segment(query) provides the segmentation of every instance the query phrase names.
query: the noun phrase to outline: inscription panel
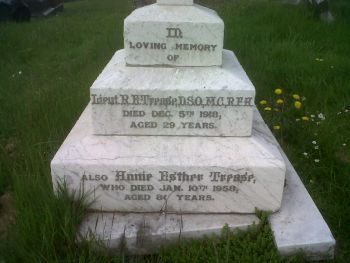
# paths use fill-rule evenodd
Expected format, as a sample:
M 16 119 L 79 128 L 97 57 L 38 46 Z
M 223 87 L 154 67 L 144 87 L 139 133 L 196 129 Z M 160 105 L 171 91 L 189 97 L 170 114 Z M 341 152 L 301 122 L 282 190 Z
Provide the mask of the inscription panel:
M 209 92 L 205 91 L 197 92 L 186 92 L 182 91 L 180 96 L 178 91 L 169 91 L 165 92 L 157 91 L 134 91 L 106 92 L 102 94 L 93 90 L 91 94 L 90 100 L 92 107 L 92 115 L 95 134 L 141 135 L 194 135 L 217 136 L 249 136 L 251 132 L 253 113 L 254 98 L 243 93 L 221 91 Z
M 264 179 L 264 175 L 259 179 L 251 170 L 243 168 L 239 169 L 216 167 L 169 167 L 161 169 L 160 167 L 119 167 L 115 168 L 109 167 L 100 167 L 100 169 L 80 169 L 76 167 L 62 171 L 64 180 L 75 190 L 78 186 L 95 199 L 92 209 L 101 209 L 106 211 L 137 212 L 182 212 L 186 213 L 201 212 L 220 212 L 227 213 L 232 212 L 249 213 L 254 212 L 255 207 L 259 207 L 265 210 L 275 210 L 279 203 L 270 202 L 266 205 L 259 196 L 272 195 L 267 189 L 275 186 Z M 62 173 L 57 169 L 55 173 Z
M 104 135 L 177 135 L 230 136 L 247 136 L 251 135 L 255 89 L 232 52 L 224 51 L 222 67 L 189 67 L 175 68 L 153 67 L 131 67 L 125 66 L 124 55 L 124 50 L 117 52 L 111 61 L 90 88 L 90 103 L 92 107 L 93 133 Z
M 126 52 L 125 60 L 128 65 L 155 65 L 178 66 L 205 66 L 222 65 L 222 60 L 224 26 L 222 21 L 214 12 L 204 8 L 196 6 L 166 6 L 153 5 L 137 10 L 125 19 L 124 28 L 124 45 Z M 164 13 L 159 19 L 158 12 Z M 181 16 L 181 20 L 177 18 Z

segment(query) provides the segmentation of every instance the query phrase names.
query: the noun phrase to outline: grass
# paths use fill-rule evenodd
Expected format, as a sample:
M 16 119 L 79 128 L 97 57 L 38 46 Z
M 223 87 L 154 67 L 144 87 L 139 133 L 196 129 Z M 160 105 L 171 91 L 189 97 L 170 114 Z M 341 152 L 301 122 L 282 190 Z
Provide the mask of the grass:
M 55 17 L 35 20 L 26 24 L 0 23 L 0 193 L 11 191 L 15 198 L 17 214 L 16 223 L 10 230 L 7 237 L 0 240 L 0 256 L 7 262 L 202 262 L 283 262 L 274 248 L 267 221 L 245 233 L 234 235 L 226 231 L 221 238 L 214 237 L 194 242 L 186 242 L 165 250 L 154 256 L 130 258 L 123 255 L 113 257 L 107 254 L 94 252 L 89 243 L 77 248 L 75 241 L 75 231 L 84 213 L 84 204 L 73 203 L 64 191 L 58 199 L 52 193 L 49 163 L 53 156 L 89 100 L 89 87 L 115 51 L 123 46 L 122 31 L 123 19 L 132 9 L 131 1 L 95 0 L 66 3 L 64 12 Z M 350 258 L 350 150 L 350 112 L 350 83 L 349 79 L 350 65 L 350 2 L 343 0 L 331 1 L 331 8 L 336 18 L 334 24 L 326 24 L 319 21 L 312 10 L 303 5 L 295 7 L 281 5 L 279 1 L 238 0 L 234 1 L 223 0 L 213 1 L 200 1 L 218 11 L 225 22 L 225 48 L 234 50 L 257 90 L 257 102 L 265 98 L 272 105 L 277 97 L 272 90 L 282 86 L 284 93 L 283 98 L 286 102 L 291 101 L 288 94 L 297 93 L 306 98 L 300 111 L 294 110 L 291 102 L 280 109 L 282 114 L 262 111 L 266 119 L 272 127 L 277 120 L 283 128 L 275 133 L 329 225 L 337 241 L 336 262 L 347 262 Z M 294 122 L 299 115 L 316 115 L 322 112 L 327 118 L 318 125 L 314 122 Z M 316 141 L 320 149 L 315 149 L 311 141 Z M 300 257 L 289 261 L 300 262 Z

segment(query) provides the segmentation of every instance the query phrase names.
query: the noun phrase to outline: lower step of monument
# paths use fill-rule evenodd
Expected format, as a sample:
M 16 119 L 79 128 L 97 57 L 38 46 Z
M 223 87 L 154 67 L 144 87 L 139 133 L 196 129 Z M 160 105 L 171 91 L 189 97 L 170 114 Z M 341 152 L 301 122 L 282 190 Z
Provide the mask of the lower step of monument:
M 255 215 L 229 214 L 177 214 L 155 213 L 96 213 L 89 213 L 81 225 L 79 236 L 84 239 L 101 240 L 111 251 L 118 252 L 122 246 L 131 254 L 148 254 L 156 251 L 161 247 L 186 239 L 200 238 L 205 235 L 220 234 L 224 225 L 228 226 L 231 230 L 244 229 L 253 224 L 259 223 L 259 219 Z M 269 219 L 273 233 L 276 247 L 282 256 L 291 256 L 302 252 L 308 260 L 326 260 L 334 258 L 335 240 L 329 228 L 290 162 L 281 149 L 280 150 L 286 164 L 286 185 L 284 190 L 281 210 L 271 215 Z
M 70 190 L 82 190 L 94 201 L 90 208 L 95 210 L 128 212 L 207 213 L 255 213 L 256 209 L 275 212 L 280 208 L 285 180 L 285 164 L 273 137 L 256 111 L 252 137 L 198 137 L 176 136 L 100 136 L 92 135 L 91 114 L 91 107 L 88 106 L 63 144 L 52 161 L 51 166 L 54 184 L 65 181 Z
M 244 229 L 253 224 L 260 222 L 254 214 L 200 214 L 168 213 L 164 210 L 153 213 L 90 212 L 80 227 L 80 237 L 102 241 L 107 247 L 114 251 L 124 245 L 131 254 L 143 254 L 155 251 L 161 246 L 184 239 L 198 238 L 215 233 L 220 234 L 223 226 L 227 224 L 231 229 Z M 303 252 L 309 260 L 324 260 L 333 258 L 334 254 L 335 241 L 329 228 L 304 186 L 293 167 L 264 123 L 258 111 L 254 110 L 253 140 L 256 148 L 264 153 L 260 156 L 273 163 L 275 159 L 270 158 L 272 154 L 262 146 L 264 141 L 268 145 L 274 145 L 273 149 L 277 149 L 278 153 L 273 151 L 273 157 L 281 156 L 282 160 L 277 158 L 279 164 L 283 163 L 282 170 L 286 169 L 282 203 L 279 211 L 270 216 L 270 221 L 276 245 L 281 254 L 288 256 Z M 94 171 L 102 176 L 95 178 L 97 184 L 104 180 L 101 171 L 101 165 L 121 159 L 130 161 L 130 164 L 142 164 L 142 160 L 150 160 L 170 152 L 178 152 L 183 144 L 175 145 L 171 148 L 161 148 L 157 145 L 150 145 L 149 151 L 136 156 L 125 148 L 129 145 L 127 144 L 123 147 L 125 151 L 123 156 L 107 156 L 117 149 L 114 141 L 117 136 L 91 136 L 90 108 L 88 106 L 55 157 L 52 163 L 52 169 L 54 182 L 68 174 L 66 181 L 71 188 L 85 185 L 86 180 L 81 181 L 81 170 L 75 170 L 80 164 L 80 169 Z M 222 163 L 228 157 L 217 151 L 211 158 L 206 159 L 205 163 Z M 221 148 L 234 150 L 240 157 L 242 149 L 236 145 L 222 143 Z M 204 154 L 213 150 L 210 143 L 196 152 Z M 105 193 L 96 191 L 94 193 L 96 198 L 102 197 Z M 178 156 L 170 155 L 169 161 L 178 160 Z M 189 162 L 196 157 L 186 156 Z M 94 209 L 99 209 L 104 206 L 100 203 Z M 156 136 L 156 138 L 165 138 L 169 140 L 173 137 L 163 137 Z M 96 166 L 96 160 L 101 161 L 100 166 Z M 145 136 L 133 138 L 137 141 Z M 187 137 L 180 137 L 180 139 L 186 141 Z M 155 136 L 145 137 L 151 140 Z M 251 152 L 251 148 L 242 148 Z M 113 194 L 110 201 L 113 205 Z M 114 203 L 121 203 L 117 199 Z M 232 197 L 231 203 L 236 200 Z M 259 193 L 256 198 L 260 198 Z

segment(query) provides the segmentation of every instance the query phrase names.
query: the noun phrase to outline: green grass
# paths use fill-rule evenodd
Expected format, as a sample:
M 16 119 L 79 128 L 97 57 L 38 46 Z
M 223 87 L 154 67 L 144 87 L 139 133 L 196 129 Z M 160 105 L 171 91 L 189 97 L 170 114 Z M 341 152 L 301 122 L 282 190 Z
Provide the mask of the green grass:
M 52 193 L 49 163 L 53 156 L 89 100 L 89 87 L 115 51 L 123 46 L 123 19 L 132 9 L 131 1 L 122 0 L 86 0 L 66 4 L 64 12 L 55 17 L 35 20 L 26 24 L 0 23 L 0 193 L 10 190 L 15 197 L 17 213 L 16 223 L 10 230 L 7 238 L 0 240 L 0 262 L 2 257 L 8 262 L 216 262 L 263 262 L 263 256 L 272 262 L 281 262 L 273 245 L 271 233 L 266 220 L 246 233 L 235 235 L 225 232 L 221 239 L 216 237 L 180 244 L 151 257 L 130 258 L 123 255 L 116 257 L 93 251 L 89 242 L 78 248 L 74 241 L 76 228 L 84 213 L 84 205 L 71 202 L 64 190 L 58 199 Z M 293 106 L 286 104 L 281 115 L 263 111 L 264 118 L 272 125 L 277 121 L 282 124 L 282 130 L 276 131 L 276 135 L 329 225 L 337 241 L 336 262 L 348 262 L 350 258 L 350 140 L 350 113 L 344 110 L 350 108 L 350 30 L 350 2 L 343 0 L 331 1 L 331 8 L 336 18 L 335 24 L 326 24 L 319 21 L 312 10 L 304 5 L 293 7 L 282 5 L 277 1 L 240 0 L 234 1 L 222 0 L 214 1 L 200 1 L 218 11 L 225 22 L 225 48 L 234 50 L 257 90 L 257 102 L 262 99 L 276 100 L 273 90 L 278 87 L 283 87 L 285 102 L 290 101 L 289 93 L 298 93 L 306 98 L 300 111 L 292 110 Z M 294 122 L 300 114 L 309 116 L 322 112 L 327 118 L 318 125 L 313 122 Z M 318 150 L 314 149 L 313 140 L 317 141 Z M 309 152 L 309 158 L 304 157 L 303 152 Z M 314 60 L 322 57 L 322 62 Z M 313 159 L 321 159 L 318 164 Z

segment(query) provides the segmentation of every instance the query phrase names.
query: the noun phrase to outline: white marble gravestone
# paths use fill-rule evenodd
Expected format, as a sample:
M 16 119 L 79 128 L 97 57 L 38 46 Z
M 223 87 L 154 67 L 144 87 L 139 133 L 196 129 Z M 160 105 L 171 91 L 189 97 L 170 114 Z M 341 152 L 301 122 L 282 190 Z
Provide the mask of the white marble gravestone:
M 266 126 L 255 120 L 258 116 L 254 103 L 255 89 L 232 51 L 223 50 L 223 38 L 224 24 L 214 11 L 194 4 L 189 0 L 158 0 L 157 4 L 138 9 L 125 19 L 124 28 L 125 49 L 116 53 L 90 89 L 90 102 L 52 161 L 51 167 L 54 189 L 62 182 L 73 192 L 85 192 L 92 202 L 91 210 L 107 213 L 106 218 L 113 218 L 109 233 L 99 227 L 96 234 L 106 241 L 106 234 L 114 242 L 113 249 L 124 238 L 130 247 L 138 232 L 147 229 L 150 240 L 157 238 L 157 242 L 148 242 L 153 249 L 166 241 L 158 237 L 162 232 L 172 236 L 196 237 L 216 231 L 226 223 L 232 228 L 243 228 L 258 221 L 254 215 L 256 209 L 273 212 L 279 211 L 282 203 L 286 174 L 286 163 L 280 152 L 278 144 L 271 136 Z M 91 233 L 93 215 L 86 221 L 82 231 Z M 133 253 L 144 253 L 152 250 L 134 246 Z M 135 226 L 141 221 L 151 224 L 149 228 Z M 186 227 L 182 226 L 182 215 L 186 215 Z M 117 214 L 117 226 L 112 225 Z M 132 227 L 130 234 L 125 232 Z

